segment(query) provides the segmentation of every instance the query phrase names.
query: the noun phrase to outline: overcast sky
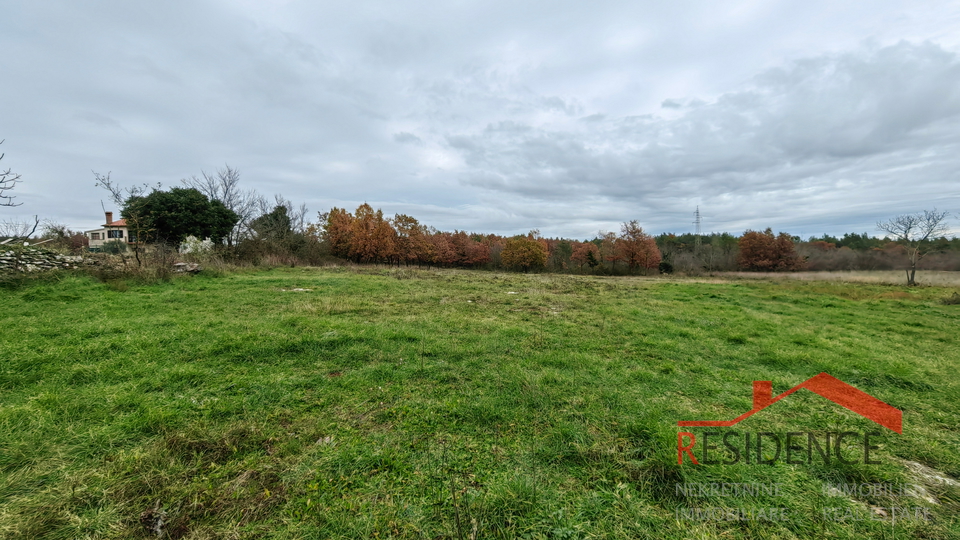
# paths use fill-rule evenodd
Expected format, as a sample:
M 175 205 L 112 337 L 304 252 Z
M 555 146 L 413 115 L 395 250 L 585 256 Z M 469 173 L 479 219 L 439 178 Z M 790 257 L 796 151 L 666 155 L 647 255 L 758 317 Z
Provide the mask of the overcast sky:
M 7 1 L 0 10 L 0 135 L 1 167 L 22 174 L 15 208 L 0 208 L 0 221 L 38 215 L 82 230 L 102 223 L 101 201 L 114 211 L 91 171 L 106 173 L 123 185 L 160 182 L 166 187 L 227 164 L 240 170 L 243 184 L 269 196 L 279 193 L 315 212 L 367 202 L 389 214 L 406 213 L 440 229 L 517 234 L 538 227 L 544 235 L 591 239 L 599 230 L 618 230 L 621 221 L 636 219 L 651 233 L 692 231 L 693 211 L 699 204 L 705 232 L 769 228 L 804 235 L 875 230 L 875 221 L 923 209 L 960 210 L 960 2 L 727 0 L 723 2 L 401 1 L 336 2 L 279 0 L 55 1 Z

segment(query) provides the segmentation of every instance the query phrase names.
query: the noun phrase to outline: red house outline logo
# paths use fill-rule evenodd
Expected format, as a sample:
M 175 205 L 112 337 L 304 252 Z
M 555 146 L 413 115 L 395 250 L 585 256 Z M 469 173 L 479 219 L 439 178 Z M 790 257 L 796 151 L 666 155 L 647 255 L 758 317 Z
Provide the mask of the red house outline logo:
M 841 406 L 899 434 L 902 434 L 902 412 L 894 407 L 824 372 L 823 372 L 773 398 L 771 381 L 753 381 L 753 409 L 732 420 L 726 421 L 678 421 L 678 427 L 730 427 L 751 416 L 802 388 L 807 389 Z

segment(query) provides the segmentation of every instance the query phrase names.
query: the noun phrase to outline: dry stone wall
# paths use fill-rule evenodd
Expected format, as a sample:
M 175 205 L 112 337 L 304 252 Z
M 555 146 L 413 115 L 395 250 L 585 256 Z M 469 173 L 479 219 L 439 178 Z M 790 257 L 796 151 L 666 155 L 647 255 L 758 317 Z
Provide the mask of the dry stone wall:
M 83 257 L 64 255 L 49 250 L 25 247 L 21 248 L 8 249 L 0 251 L 0 271 L 15 272 L 32 272 L 59 269 L 70 269 L 79 267 L 83 262 Z

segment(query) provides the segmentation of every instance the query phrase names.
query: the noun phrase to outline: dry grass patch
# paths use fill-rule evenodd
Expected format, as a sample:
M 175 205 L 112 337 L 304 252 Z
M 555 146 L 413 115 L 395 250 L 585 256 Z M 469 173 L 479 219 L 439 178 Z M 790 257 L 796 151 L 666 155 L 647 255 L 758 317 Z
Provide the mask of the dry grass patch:
M 760 279 L 810 281 L 834 281 L 854 283 L 897 285 L 905 285 L 907 281 L 903 270 L 877 270 L 875 271 L 836 271 L 765 273 L 761 272 L 718 272 L 710 275 L 730 279 Z M 960 272 L 952 271 L 939 271 L 917 270 L 917 281 L 919 285 L 941 287 L 960 286 Z

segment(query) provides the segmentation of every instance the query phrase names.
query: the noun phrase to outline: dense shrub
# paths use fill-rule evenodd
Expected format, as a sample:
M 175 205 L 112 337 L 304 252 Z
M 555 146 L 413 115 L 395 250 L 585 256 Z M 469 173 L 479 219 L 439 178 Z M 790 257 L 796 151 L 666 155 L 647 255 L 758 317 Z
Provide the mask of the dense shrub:
M 106 241 L 100 248 L 101 252 L 115 255 L 127 252 L 128 247 L 126 242 L 117 238 L 116 240 Z

